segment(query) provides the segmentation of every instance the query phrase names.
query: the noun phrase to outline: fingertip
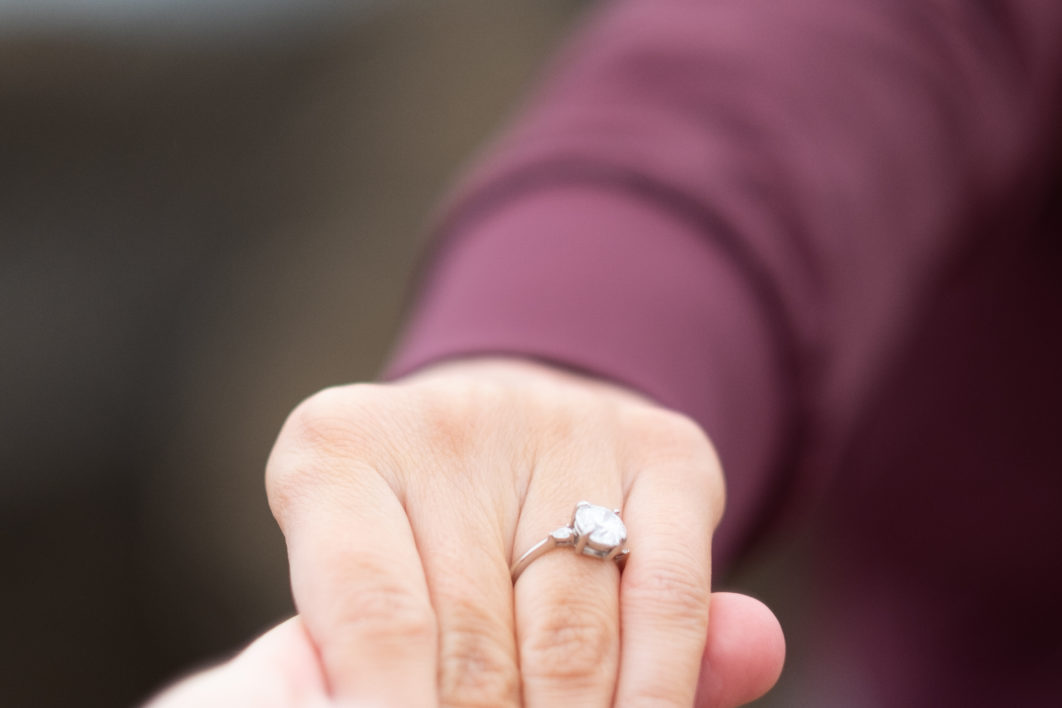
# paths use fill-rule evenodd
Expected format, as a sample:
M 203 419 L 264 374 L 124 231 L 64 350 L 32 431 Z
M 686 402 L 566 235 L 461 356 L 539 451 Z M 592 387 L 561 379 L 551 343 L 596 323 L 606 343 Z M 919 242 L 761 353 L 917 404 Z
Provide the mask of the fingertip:
M 324 677 L 321 670 L 319 657 L 300 616 L 295 615 L 269 630 L 252 642 L 231 660 L 234 665 L 265 673 L 280 672 L 293 687 L 315 687 L 324 685 Z
M 187 677 L 150 700 L 149 708 L 207 708 L 238 705 L 273 706 L 329 706 L 323 678 L 314 651 L 300 619 L 296 617 L 283 622 L 256 639 L 231 659 Z
M 729 708 L 742 705 L 761 697 L 775 685 L 782 671 L 786 651 L 784 634 L 777 618 L 769 608 L 757 599 L 737 593 L 713 593 L 708 635 L 699 684 L 696 705 L 700 708 Z

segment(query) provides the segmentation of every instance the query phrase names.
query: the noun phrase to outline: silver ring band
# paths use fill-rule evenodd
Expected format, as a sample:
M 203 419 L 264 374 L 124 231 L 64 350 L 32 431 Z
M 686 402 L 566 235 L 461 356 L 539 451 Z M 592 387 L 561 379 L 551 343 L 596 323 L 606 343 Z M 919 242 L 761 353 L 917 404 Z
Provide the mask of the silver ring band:
M 627 534 L 625 525 L 619 516 L 620 511 L 582 501 L 576 505 L 568 525 L 560 527 L 525 552 L 510 566 L 513 584 L 532 562 L 551 550 L 561 547 L 571 547 L 579 554 L 605 560 L 614 560 L 622 570 L 630 551 L 626 546 Z

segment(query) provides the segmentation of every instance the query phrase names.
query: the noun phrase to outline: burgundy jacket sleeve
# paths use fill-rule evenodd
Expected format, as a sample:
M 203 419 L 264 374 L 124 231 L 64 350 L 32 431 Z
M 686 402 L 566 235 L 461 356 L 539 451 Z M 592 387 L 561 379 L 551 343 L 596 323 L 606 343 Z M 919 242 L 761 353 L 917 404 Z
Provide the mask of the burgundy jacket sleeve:
M 419 297 L 387 375 L 396 376 L 442 358 L 499 353 L 535 357 L 621 381 L 698 420 L 718 447 L 728 481 L 728 511 L 716 546 L 726 563 L 791 487 L 799 450 L 843 439 L 845 427 L 922 299 L 971 233 L 1020 187 L 1047 132 L 1058 129 L 1062 4 L 1054 0 L 806 0 L 802 2 L 657 0 L 607 2 L 574 37 L 541 90 L 467 178 L 444 212 Z

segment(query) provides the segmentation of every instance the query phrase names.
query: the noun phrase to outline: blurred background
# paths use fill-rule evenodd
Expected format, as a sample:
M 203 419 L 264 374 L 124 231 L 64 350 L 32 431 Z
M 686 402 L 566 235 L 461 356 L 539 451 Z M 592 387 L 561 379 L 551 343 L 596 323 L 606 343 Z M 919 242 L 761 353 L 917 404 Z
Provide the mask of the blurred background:
M 431 210 L 461 167 L 515 109 L 545 60 L 590 3 L 571 0 L 0 0 L 0 537 L 4 554 L 0 572 L 0 706 L 117 706 L 138 704 L 167 681 L 237 648 L 292 612 L 283 540 L 267 509 L 262 479 L 265 460 L 284 418 L 299 400 L 325 386 L 375 377 L 396 333 Z M 791 642 L 786 682 L 799 675 L 800 590 L 795 569 L 769 556 L 745 570 L 739 584 L 767 598 L 782 618 Z M 763 705 L 793 705 L 778 691 Z
M 300 399 L 327 385 L 374 377 L 394 336 L 428 214 L 454 174 L 499 124 L 584 4 L 576 0 L 316 1 L 301 0 L 0 0 L 0 525 L 4 556 L 0 571 L 0 703 L 6 706 L 115 706 L 135 704 L 176 674 L 232 650 L 291 612 L 283 541 L 266 507 L 262 478 L 266 456 L 285 416 Z

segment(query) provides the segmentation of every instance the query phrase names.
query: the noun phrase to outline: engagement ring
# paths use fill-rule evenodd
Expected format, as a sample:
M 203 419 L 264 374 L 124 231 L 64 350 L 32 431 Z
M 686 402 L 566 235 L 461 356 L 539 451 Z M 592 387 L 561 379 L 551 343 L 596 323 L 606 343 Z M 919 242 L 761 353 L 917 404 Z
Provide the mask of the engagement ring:
M 532 562 L 547 552 L 559 547 L 572 547 L 577 553 L 604 560 L 615 560 L 621 569 L 630 551 L 625 546 L 628 537 L 626 527 L 619 515 L 620 511 L 582 501 L 575 506 L 570 524 L 557 529 L 532 547 L 513 563 L 511 570 L 513 583 Z

